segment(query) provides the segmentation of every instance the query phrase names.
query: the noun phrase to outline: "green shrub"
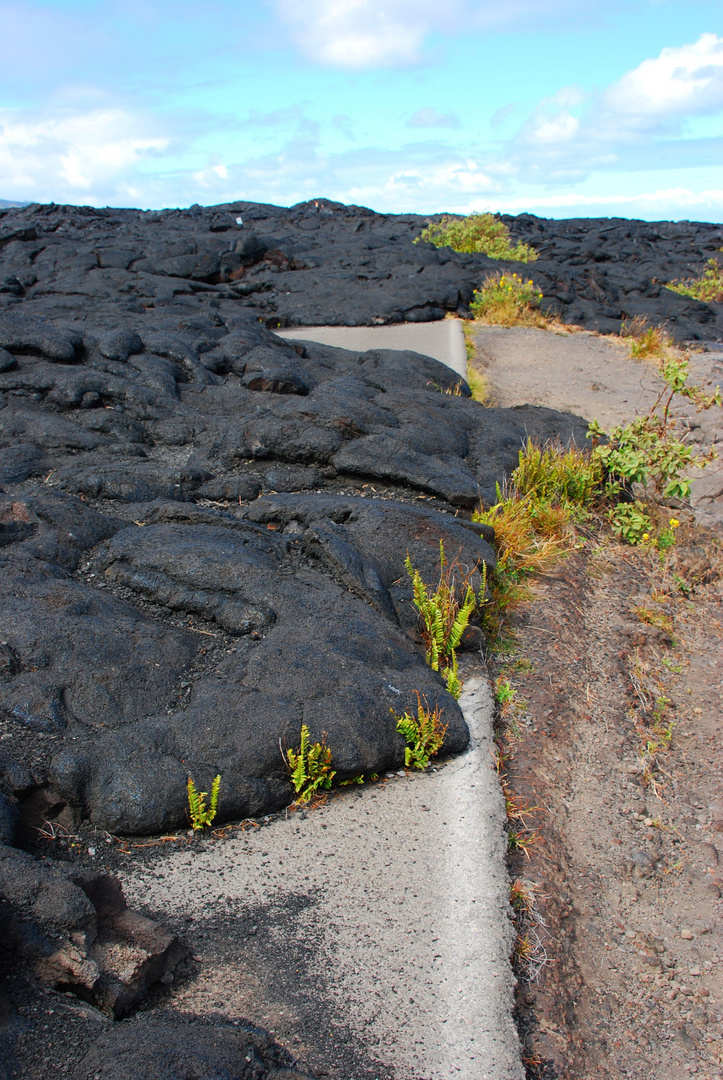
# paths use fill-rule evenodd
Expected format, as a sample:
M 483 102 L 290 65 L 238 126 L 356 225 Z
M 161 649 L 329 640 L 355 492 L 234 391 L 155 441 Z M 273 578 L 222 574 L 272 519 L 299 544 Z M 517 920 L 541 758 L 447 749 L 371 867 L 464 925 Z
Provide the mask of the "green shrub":
M 668 354 L 660 361 L 659 371 L 665 384 L 649 413 L 625 425 L 619 425 L 605 432 L 595 420 L 589 426 L 588 435 L 593 441 L 593 456 L 602 466 L 606 475 L 605 494 L 613 498 L 634 483 L 645 485 L 652 483 L 658 493 L 666 497 L 687 497 L 690 492 L 690 480 L 682 474 L 692 466 L 703 466 L 716 455 L 713 450 L 707 455 L 697 455 L 692 447 L 677 435 L 670 408 L 676 395 L 692 401 L 701 411 L 722 403 L 719 387 L 710 395 L 700 387 L 688 384 L 688 358 Z
M 707 263 L 706 268 L 700 278 L 681 281 L 675 281 L 668 283 L 667 288 L 680 294 L 705 302 L 723 302 L 723 267 L 716 258 L 710 258 Z
M 407 744 L 405 751 L 405 766 L 422 770 L 427 768 L 431 758 L 437 754 L 443 743 L 447 727 L 441 723 L 441 710 L 438 705 L 432 712 L 425 698 L 424 704 L 417 693 L 417 715 L 406 712 L 401 716 L 395 716 L 397 731 L 403 735 Z
M 638 502 L 632 503 L 618 503 L 608 511 L 608 516 L 613 532 L 628 544 L 636 545 L 648 538 L 652 525 L 651 518 L 646 514 L 642 505 Z
M 539 305 L 544 295 L 535 286 L 531 279 L 524 280 L 515 273 L 498 272 L 487 276 L 482 285 L 474 294 L 470 309 L 474 317 L 496 325 L 511 326 L 515 325 L 548 326 L 548 320 L 539 310 Z
M 438 248 L 446 246 L 463 253 L 482 253 L 491 258 L 523 262 L 531 262 L 537 260 L 537 254 L 533 247 L 521 242 L 512 247 L 508 227 L 493 214 L 474 212 L 467 217 L 459 218 L 445 214 L 438 223 L 429 223 L 415 242 L 427 241 Z

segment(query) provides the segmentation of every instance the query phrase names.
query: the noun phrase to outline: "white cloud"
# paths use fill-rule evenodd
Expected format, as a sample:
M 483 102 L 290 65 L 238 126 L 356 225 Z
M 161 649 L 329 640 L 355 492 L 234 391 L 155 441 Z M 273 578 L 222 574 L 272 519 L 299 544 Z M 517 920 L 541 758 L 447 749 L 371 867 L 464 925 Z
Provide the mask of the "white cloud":
M 536 179 L 550 182 L 583 177 L 596 168 L 622 167 L 623 162 L 636 160 L 636 167 L 646 167 L 640 161 L 641 152 L 647 155 L 648 167 L 654 167 L 658 156 L 666 154 L 670 135 L 684 135 L 687 119 L 723 110 L 723 38 L 704 33 L 695 43 L 662 50 L 659 56 L 646 60 L 601 92 L 586 95 L 577 87 L 563 88 L 554 97 L 541 101 L 507 146 L 506 153 L 518 167 L 532 169 Z M 696 149 L 691 142 L 688 148 L 692 154 Z
M 415 112 L 407 121 L 407 127 L 416 128 L 455 128 L 459 126 L 459 119 L 453 112 L 441 112 L 432 107 L 424 107 Z
M 695 43 L 663 49 L 657 58 L 646 60 L 610 87 L 603 96 L 601 108 L 614 114 L 634 119 L 638 125 L 647 120 L 669 119 L 719 111 L 723 106 L 723 39 L 712 33 L 704 33 Z
M 51 110 L 45 113 L 24 113 L 8 110 L 0 110 L 0 189 L 19 198 L 37 200 L 66 198 L 70 201 L 97 201 L 97 190 L 122 183 L 123 177 L 134 173 L 143 158 L 166 151 L 171 138 L 152 132 L 149 121 L 120 108 L 96 108 L 86 111 Z
M 598 194 L 584 194 L 580 192 L 567 192 L 543 197 L 532 195 L 513 197 L 501 196 L 495 205 L 497 209 L 514 212 L 528 211 L 532 208 L 546 211 L 585 209 L 606 207 L 629 208 L 634 212 L 636 207 L 648 210 L 659 207 L 662 217 L 668 217 L 671 207 L 686 209 L 723 207 L 723 188 L 697 191 L 686 188 L 674 187 L 639 193 L 612 195 L 602 192 Z M 483 210 L 491 208 L 488 201 L 473 200 L 470 204 L 470 210 Z
M 274 0 L 274 6 L 282 22 L 286 24 L 297 47 L 312 61 L 334 67 L 356 70 L 378 67 L 401 67 L 417 63 L 422 59 L 425 39 L 432 33 L 455 34 L 463 27 L 470 33 L 504 29 L 545 30 L 561 25 L 567 29 L 571 16 L 579 24 L 599 10 L 609 8 L 612 0 L 587 0 L 584 12 L 580 10 L 579 0 L 508 0 L 503 5 L 497 0 L 446 0 L 445 5 L 436 0 Z
M 276 6 L 280 16 L 290 29 L 294 40 L 301 50 L 314 61 L 340 68 L 359 69 L 382 66 L 404 66 L 418 61 L 425 36 L 436 27 L 443 26 L 461 5 L 459 0 L 451 0 L 444 12 L 437 0 L 277 0 Z

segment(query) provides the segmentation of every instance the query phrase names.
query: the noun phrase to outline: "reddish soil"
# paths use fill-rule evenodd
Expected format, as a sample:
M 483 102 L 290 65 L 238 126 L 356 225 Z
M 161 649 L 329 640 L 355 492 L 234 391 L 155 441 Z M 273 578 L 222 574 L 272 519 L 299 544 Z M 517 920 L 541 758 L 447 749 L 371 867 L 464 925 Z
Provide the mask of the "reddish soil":
M 542 950 L 530 959 L 544 961 L 535 980 L 519 979 L 518 1008 L 529 1077 L 571 1080 L 680 1080 L 688 1075 L 711 1080 L 723 1077 L 723 799 L 720 718 L 723 695 L 723 591 L 720 578 L 720 540 L 684 524 L 666 571 L 657 555 L 595 538 L 539 582 L 534 600 L 518 609 L 511 621 L 517 642 L 512 653 L 493 662 L 494 674 L 508 677 L 517 694 L 499 724 L 507 781 L 519 807 L 540 808 L 523 819 L 530 845 L 510 855 L 511 876 L 534 884 Z M 673 723 L 671 745 L 646 754 L 661 696 L 669 699 L 658 721 L 659 732 Z M 675 575 L 688 582 L 688 596 L 675 585 Z

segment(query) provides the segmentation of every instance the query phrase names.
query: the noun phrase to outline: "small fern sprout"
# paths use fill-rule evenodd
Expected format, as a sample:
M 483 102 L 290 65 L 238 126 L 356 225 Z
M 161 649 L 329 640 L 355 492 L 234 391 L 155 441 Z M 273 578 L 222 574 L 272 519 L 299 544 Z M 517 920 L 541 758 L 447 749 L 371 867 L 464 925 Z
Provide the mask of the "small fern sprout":
M 322 736 L 321 742 L 311 743 L 309 729 L 306 724 L 302 724 L 299 751 L 287 750 L 286 755 L 282 754 L 291 774 L 290 778 L 299 801 L 308 802 L 321 789 L 330 789 L 336 771 L 331 768 L 331 751 L 325 742 L 326 734 Z
M 431 758 L 437 754 L 443 743 L 448 725 L 442 725 L 441 720 L 442 709 L 438 706 L 431 710 L 426 699 L 422 699 L 417 692 L 417 705 L 416 716 L 407 710 L 400 716 L 394 715 L 397 731 L 402 734 L 407 744 L 405 751 L 405 766 L 423 770 L 427 768 Z
M 468 581 L 469 575 L 463 575 L 461 588 L 457 586 L 454 573 L 460 569 L 456 560 L 449 564 L 446 558 L 443 542 L 440 538 L 440 574 L 437 586 L 433 589 L 425 584 L 419 571 L 413 567 L 409 554 L 405 560 L 405 566 L 412 583 L 412 600 L 419 613 L 421 623 L 420 632 L 426 650 L 425 660 L 432 669 L 439 672 L 445 680 L 448 690 L 455 698 L 459 697 L 462 687 L 459 679 L 456 652 L 471 616 L 483 600 L 486 587 L 486 566 L 483 573 L 479 599 Z
M 213 780 L 211 789 L 210 802 L 207 807 L 206 800 L 208 796 L 208 792 L 199 792 L 196 788 L 194 782 L 189 775 L 187 782 L 187 786 L 189 809 L 189 815 L 193 830 L 198 831 L 211 824 L 215 818 L 217 813 L 221 778 L 219 773 Z

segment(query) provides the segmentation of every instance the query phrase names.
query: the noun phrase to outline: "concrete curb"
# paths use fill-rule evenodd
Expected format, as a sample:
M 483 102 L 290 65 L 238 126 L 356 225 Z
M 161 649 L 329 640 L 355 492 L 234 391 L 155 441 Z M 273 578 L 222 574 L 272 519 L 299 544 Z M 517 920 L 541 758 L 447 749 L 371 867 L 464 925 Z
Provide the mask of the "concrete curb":
M 396 324 L 374 327 L 319 326 L 277 330 L 276 335 L 286 339 L 310 341 L 358 352 L 380 349 L 409 350 L 430 356 L 451 368 L 463 378 L 467 378 L 467 357 L 462 322 L 458 319 L 445 319 L 437 322 Z

